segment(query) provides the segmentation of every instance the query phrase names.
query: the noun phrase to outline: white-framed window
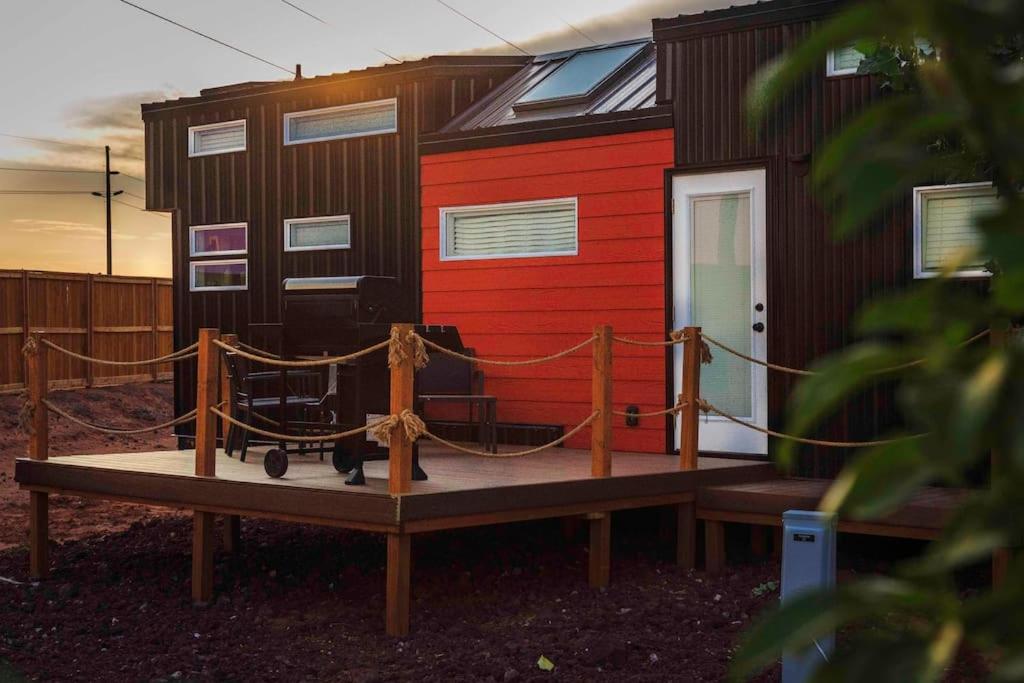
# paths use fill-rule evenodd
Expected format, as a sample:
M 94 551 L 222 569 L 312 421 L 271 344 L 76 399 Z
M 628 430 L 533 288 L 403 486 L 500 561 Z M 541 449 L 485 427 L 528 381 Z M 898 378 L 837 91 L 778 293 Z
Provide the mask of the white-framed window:
M 284 219 L 284 250 L 288 252 L 339 249 L 347 249 L 351 247 L 351 215 L 330 216 Z
M 190 256 L 218 256 L 247 254 L 247 222 L 234 223 L 199 225 L 189 226 L 189 234 Z
M 981 243 L 981 237 L 976 227 L 977 219 L 996 210 L 999 205 L 999 199 L 992 184 L 987 182 L 915 187 L 913 191 L 914 267 L 914 275 L 917 279 L 938 276 L 950 260 L 967 249 L 977 249 Z M 959 277 L 976 277 L 991 275 L 983 266 L 987 259 L 982 254 L 977 253 L 954 274 Z
M 188 127 L 188 152 L 190 157 L 194 157 L 242 151 L 246 151 L 246 119 L 229 121 Z
M 397 99 L 390 98 L 375 101 L 286 113 L 283 118 L 284 132 L 284 145 L 393 133 L 397 132 Z
M 243 290 L 247 289 L 248 271 L 248 261 L 244 259 L 192 261 L 190 265 L 190 291 L 222 291 Z
M 856 74 L 861 63 L 866 55 L 857 50 L 852 44 L 844 47 L 831 50 L 827 53 L 826 70 L 826 75 L 830 77 Z
M 578 222 L 577 199 L 573 197 L 545 200 L 445 208 L 440 209 L 440 260 L 458 260 L 576 255 L 578 251 Z

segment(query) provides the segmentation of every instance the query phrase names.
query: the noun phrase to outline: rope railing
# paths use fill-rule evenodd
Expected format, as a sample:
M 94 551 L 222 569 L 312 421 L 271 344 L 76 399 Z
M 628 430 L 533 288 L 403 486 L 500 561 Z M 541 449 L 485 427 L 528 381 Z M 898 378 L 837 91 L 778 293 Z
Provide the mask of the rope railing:
M 210 412 L 236 427 L 257 435 L 280 442 L 303 443 L 316 443 L 332 441 L 336 441 L 370 431 L 388 418 L 386 417 L 363 426 L 347 431 L 325 434 L 289 434 L 267 430 L 243 422 L 224 412 L 217 407 L 209 407 Z
M 828 447 L 854 448 L 869 447 L 887 445 L 914 439 L 923 438 L 926 434 L 920 434 L 888 439 L 881 439 L 861 441 L 839 441 L 807 438 L 788 434 L 755 425 L 740 419 L 718 408 L 704 399 L 698 398 L 696 402 L 701 411 L 713 413 L 732 422 L 758 432 L 777 438 L 784 439 L 808 445 Z
M 651 341 L 619 336 L 613 336 L 613 341 L 628 345 L 644 347 L 663 347 L 676 345 L 688 341 L 688 337 L 683 330 L 676 330 L 668 332 L 669 339 L 661 341 Z
M 597 336 L 592 336 L 571 347 L 546 356 L 514 361 L 503 361 L 476 357 L 460 353 L 446 348 L 413 332 L 412 334 L 423 344 L 433 350 L 453 357 L 475 363 L 498 366 L 524 366 L 544 363 L 560 359 L 578 351 L 593 343 Z
M 117 428 L 94 424 L 73 415 L 54 404 L 45 398 L 42 403 L 48 410 L 84 428 L 101 433 L 115 435 L 131 435 L 152 432 L 179 425 L 194 420 L 198 412 L 194 409 L 174 419 L 152 426 L 141 428 Z
M 241 341 L 236 341 L 237 346 L 254 354 L 273 359 L 280 359 L 280 356 L 271 352 L 248 344 Z
M 321 358 L 298 360 L 286 360 L 269 356 L 259 355 L 216 339 L 212 343 L 217 347 L 228 352 L 234 353 L 241 357 L 251 361 L 278 367 L 287 367 L 300 368 L 319 367 L 348 362 L 389 347 L 391 340 L 385 340 L 371 346 L 346 355 L 338 356 L 326 356 Z
M 676 414 L 682 411 L 687 405 L 686 401 L 681 400 L 675 405 L 666 409 L 656 411 L 644 412 L 633 412 L 613 410 L 611 411 L 613 415 L 622 417 L 633 418 L 655 417 Z
M 463 453 L 479 457 L 495 459 L 524 457 L 558 446 L 574 436 L 592 423 L 599 416 L 600 411 L 595 410 L 582 422 L 560 437 L 543 445 L 520 451 L 494 453 L 470 448 L 463 446 L 432 433 L 424 426 L 422 435 L 444 446 Z
M 186 360 L 197 356 L 198 341 L 187 347 L 166 355 L 155 358 L 130 361 L 121 361 L 97 358 L 76 352 L 56 344 L 48 339 L 42 338 L 39 342 L 48 348 L 76 359 L 89 363 L 114 366 L 134 366 L 151 365 Z M 36 349 L 27 342 L 23 350 L 25 354 L 34 353 Z

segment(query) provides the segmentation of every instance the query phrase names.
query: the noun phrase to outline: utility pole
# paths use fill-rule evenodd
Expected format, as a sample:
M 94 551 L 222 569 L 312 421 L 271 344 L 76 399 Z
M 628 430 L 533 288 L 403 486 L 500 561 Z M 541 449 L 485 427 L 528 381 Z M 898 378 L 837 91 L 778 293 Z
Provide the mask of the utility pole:
M 110 146 L 105 144 L 105 193 L 93 192 L 91 194 L 105 199 L 106 217 L 106 275 L 112 275 L 112 197 L 122 194 L 124 191 L 111 192 L 111 175 L 119 175 L 119 171 L 111 171 L 110 160 Z

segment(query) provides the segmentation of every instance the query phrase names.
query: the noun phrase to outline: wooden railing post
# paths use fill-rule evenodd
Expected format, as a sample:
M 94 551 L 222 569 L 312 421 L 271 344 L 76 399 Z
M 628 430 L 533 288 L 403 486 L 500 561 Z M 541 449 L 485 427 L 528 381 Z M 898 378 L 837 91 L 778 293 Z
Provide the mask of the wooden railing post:
M 391 330 L 396 330 L 404 352 L 401 356 L 402 360 L 390 369 L 390 414 L 401 415 L 404 410 L 414 410 L 414 350 L 410 334 L 413 330 L 413 324 L 394 324 Z M 400 426 L 392 430 L 389 445 L 389 493 L 394 494 L 406 493 L 410 490 L 412 477 L 412 457 L 413 445 L 406 437 L 405 430 Z
M 218 385 L 220 378 L 220 352 L 213 342 L 219 338 L 219 330 L 215 328 L 201 328 L 199 332 L 197 374 L 195 457 L 195 475 L 200 476 L 215 476 L 217 419 L 209 410 L 218 403 Z
M 152 317 L 151 334 L 151 339 L 152 357 L 155 358 L 159 356 L 158 314 L 159 308 L 158 301 L 157 282 L 156 278 L 151 278 L 150 286 L 151 298 L 151 313 Z M 151 380 L 155 382 L 158 378 L 159 364 L 152 364 L 150 367 Z
M 219 400 L 223 404 L 221 409 L 226 415 L 233 415 L 233 397 L 227 363 L 222 362 L 220 365 L 219 378 Z M 223 449 L 228 450 L 228 436 L 230 429 L 230 423 L 225 419 L 221 419 L 221 434 Z M 237 334 L 229 334 L 222 335 L 221 339 L 229 346 L 236 347 L 238 343 L 238 339 Z
M 683 357 L 681 385 L 683 407 L 680 413 L 680 459 L 679 464 L 681 470 L 693 470 L 698 468 L 699 409 L 697 403 L 700 393 L 700 350 L 702 342 L 701 327 L 684 327 Z
M 591 435 L 592 477 L 607 477 L 611 475 L 612 425 L 612 329 L 610 325 L 597 325 L 594 330 L 592 384 L 592 410 L 599 413 L 592 424 Z
M 43 335 L 37 332 L 30 334 L 28 344 L 29 351 L 26 355 L 26 381 L 28 398 L 31 408 L 30 436 L 28 446 L 28 457 L 32 460 L 44 461 L 48 459 L 48 410 L 44 404 L 48 391 L 47 349 L 42 343 Z M 48 536 L 48 493 L 39 491 L 30 491 L 29 522 L 30 565 L 29 570 L 30 576 L 35 579 L 47 578 L 49 571 Z

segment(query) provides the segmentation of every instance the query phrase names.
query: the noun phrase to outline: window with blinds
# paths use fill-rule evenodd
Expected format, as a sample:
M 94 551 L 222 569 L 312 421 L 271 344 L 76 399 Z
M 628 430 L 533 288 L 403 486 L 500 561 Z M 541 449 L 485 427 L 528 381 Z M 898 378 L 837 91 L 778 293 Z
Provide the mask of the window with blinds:
M 293 144 L 392 133 L 397 132 L 397 99 L 388 99 L 376 101 L 284 114 L 284 144 Z
M 834 76 L 856 74 L 864 55 L 852 45 L 829 51 L 827 58 L 827 76 Z
M 976 227 L 978 219 L 998 209 L 999 201 L 994 188 L 988 183 L 972 183 L 957 185 L 921 187 L 914 189 L 915 263 L 915 277 L 930 277 L 939 274 L 945 266 L 955 259 L 961 260 L 966 252 L 970 254 L 969 259 L 961 264 L 956 274 L 960 276 L 980 276 L 989 274 L 984 267 L 986 257 L 978 251 L 981 244 L 981 236 Z
M 441 209 L 442 236 L 441 241 L 441 260 L 531 257 L 578 254 L 578 235 L 577 202 L 575 198 Z
M 189 156 L 193 157 L 242 151 L 246 150 L 246 120 L 236 120 L 226 122 L 189 127 Z
M 349 215 L 286 219 L 284 226 L 285 251 L 304 251 L 338 249 L 348 249 L 351 245 L 351 219 Z

